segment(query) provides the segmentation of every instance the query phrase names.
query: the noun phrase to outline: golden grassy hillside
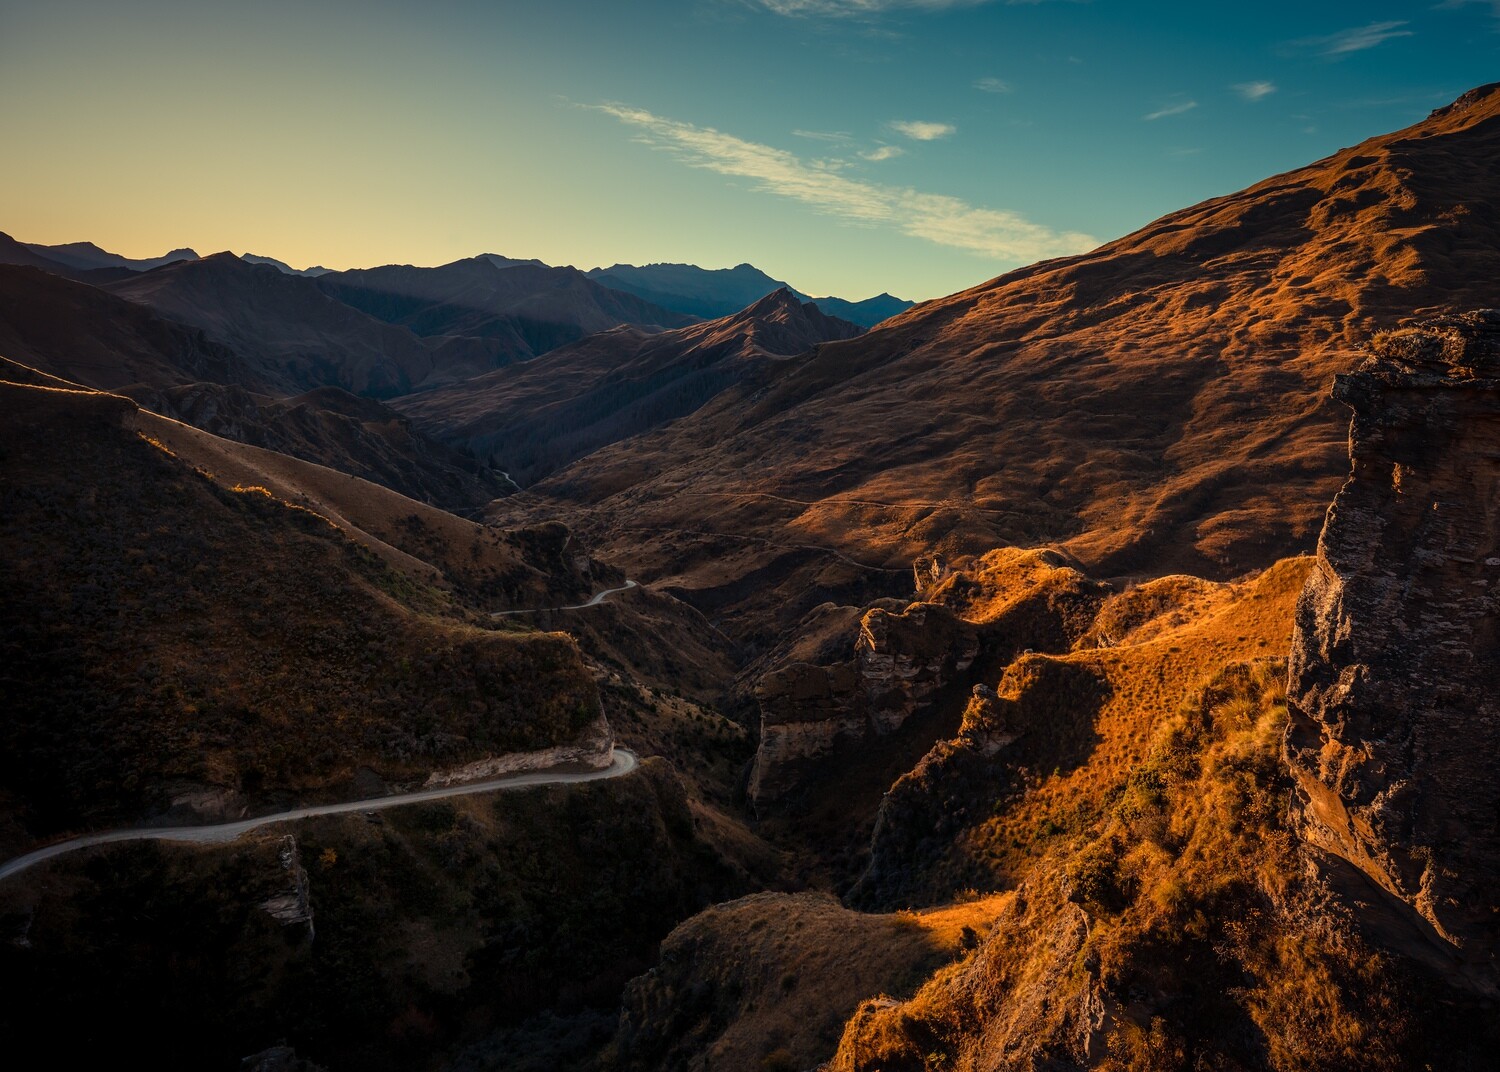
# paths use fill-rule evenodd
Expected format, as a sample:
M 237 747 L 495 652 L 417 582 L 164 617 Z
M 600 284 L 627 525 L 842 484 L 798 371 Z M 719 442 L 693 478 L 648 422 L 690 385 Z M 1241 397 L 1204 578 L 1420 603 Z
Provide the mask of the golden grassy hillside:
M 1500 91 L 1491 86 L 1405 130 L 1381 136 L 1237 193 L 1185 209 L 1085 255 L 1035 264 L 951 296 L 919 305 L 855 340 L 825 345 L 805 360 L 785 365 L 767 388 L 726 394 L 683 420 L 587 457 L 502 507 L 507 511 L 575 509 L 580 530 L 644 578 L 669 577 L 707 601 L 740 579 L 756 579 L 732 596 L 747 614 L 799 616 L 824 598 L 816 575 L 844 558 L 901 570 L 926 552 L 977 554 L 997 545 L 1061 545 L 1097 577 L 1182 572 L 1223 579 L 1311 549 L 1327 503 L 1345 472 L 1345 417 L 1327 398 L 1327 384 L 1374 332 L 1429 313 L 1493 304 L 1491 280 L 1500 269 L 1500 219 L 1494 212 L 1500 151 Z M 705 531 L 759 540 L 738 560 L 726 560 L 729 538 L 684 538 Z M 791 557 L 793 546 L 828 549 L 811 558 Z
M 850 1019 L 831 1067 L 836 1072 L 911 1072 L 1085 1067 L 1116 1072 L 1182 1072 L 1198 1068 L 1302 1070 L 1483 1068 L 1496 1040 L 1493 1022 L 1482 1010 L 1455 1003 L 1409 963 L 1372 944 L 1307 855 L 1287 820 L 1291 785 L 1279 755 L 1286 722 L 1284 659 L 1231 664 L 1152 731 L 1144 759 L 1115 780 L 1090 820 L 1051 838 L 981 927 L 983 938 L 971 956 L 935 974 L 911 1000 L 871 999 Z
M 1020 655 L 1003 673 L 992 700 L 971 699 L 959 737 L 938 744 L 917 767 L 891 787 L 877 824 L 870 871 L 862 882 L 860 898 L 878 904 L 931 903 L 968 888 L 1003 889 L 1020 880 L 1061 839 L 1077 836 L 1097 823 L 1132 772 L 1145 760 L 1156 732 L 1205 681 L 1229 663 L 1282 656 L 1290 641 L 1293 611 L 1312 560 L 1297 557 L 1237 583 L 1212 583 L 1184 577 L 1163 578 L 1116 594 L 1099 607 L 1095 623 L 1070 653 Z M 992 755 L 985 755 L 985 740 L 1015 737 Z

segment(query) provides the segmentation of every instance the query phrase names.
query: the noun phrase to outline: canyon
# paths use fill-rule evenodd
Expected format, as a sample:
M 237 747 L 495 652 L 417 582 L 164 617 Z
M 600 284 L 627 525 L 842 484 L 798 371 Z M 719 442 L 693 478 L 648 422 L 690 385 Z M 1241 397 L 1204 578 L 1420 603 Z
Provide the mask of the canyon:
M 85 1064 L 148 1047 L 168 1065 L 387 1069 L 766 1070 L 1486 1069 L 1500 1041 L 1495 767 L 1500 400 L 1500 85 L 1484 85 L 1401 130 L 1163 218 L 1090 252 L 1042 261 L 885 318 L 880 298 L 849 321 L 759 271 L 660 264 L 584 271 L 488 254 L 442 264 L 299 273 L 269 256 L 123 258 L 91 245 L 0 245 L 0 570 L 8 611 L 0 641 L 0 854 L 8 859 L 93 834 L 270 814 L 299 816 L 222 844 L 130 840 L 59 854 L 0 881 L 0 1030 Z M 616 776 L 397 802 L 404 791 L 608 766 L 620 748 L 641 760 Z

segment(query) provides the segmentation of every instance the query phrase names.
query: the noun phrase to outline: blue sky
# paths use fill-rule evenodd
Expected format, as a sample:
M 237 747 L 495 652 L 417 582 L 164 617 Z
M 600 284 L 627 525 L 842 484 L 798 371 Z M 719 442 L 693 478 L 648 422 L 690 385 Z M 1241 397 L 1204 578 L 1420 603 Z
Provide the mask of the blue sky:
M 187 244 L 204 252 L 226 248 L 339 267 L 396 262 L 432 264 L 483 251 L 580 265 L 681 260 L 718 268 L 748 261 L 808 292 L 859 298 L 884 290 L 917 300 L 949 293 L 1038 258 L 1091 248 L 1179 207 L 1239 188 L 1415 120 L 1474 85 L 1500 79 L 1500 0 L 1403 4 L 948 0 L 434 0 L 428 4 L 195 0 L 0 0 L 0 130 L 9 160 L 0 179 L 1 229 L 30 242 L 89 240 L 137 256 Z

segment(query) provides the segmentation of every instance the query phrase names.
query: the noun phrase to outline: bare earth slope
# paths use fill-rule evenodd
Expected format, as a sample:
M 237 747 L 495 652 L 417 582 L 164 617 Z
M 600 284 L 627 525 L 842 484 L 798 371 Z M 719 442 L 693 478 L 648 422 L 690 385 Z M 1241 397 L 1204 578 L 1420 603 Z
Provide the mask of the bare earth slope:
M 594 335 L 540 357 L 454 386 L 401 399 L 397 404 L 424 428 L 483 457 L 488 456 L 524 484 L 606 444 L 657 427 L 693 411 L 723 389 L 742 382 L 764 382 L 770 362 L 809 351 L 823 342 L 854 337 L 861 331 L 856 325 L 823 315 L 812 303 L 804 304 L 783 287 L 731 316 L 655 334 L 628 325 Z
M 783 367 L 769 390 L 729 392 L 684 421 L 587 457 L 536 488 L 538 498 L 587 506 L 598 519 L 590 528 L 643 578 L 672 577 L 683 590 L 722 588 L 753 571 L 770 569 L 788 545 L 819 545 L 877 565 L 899 566 L 931 548 L 970 553 L 1008 543 L 1059 542 L 1096 575 L 1181 571 L 1223 578 L 1311 547 L 1325 508 L 1344 473 L 1344 419 L 1326 397 L 1326 384 L 1370 333 L 1417 315 L 1494 303 L 1500 261 L 1500 85 L 1474 91 L 1411 128 L 1371 140 L 1294 172 L 1178 212 L 1086 255 L 1034 265 L 910 311 L 857 340 L 822 347 L 811 359 Z M 724 541 L 682 540 L 709 517 L 716 531 L 776 543 L 729 571 L 720 565 Z

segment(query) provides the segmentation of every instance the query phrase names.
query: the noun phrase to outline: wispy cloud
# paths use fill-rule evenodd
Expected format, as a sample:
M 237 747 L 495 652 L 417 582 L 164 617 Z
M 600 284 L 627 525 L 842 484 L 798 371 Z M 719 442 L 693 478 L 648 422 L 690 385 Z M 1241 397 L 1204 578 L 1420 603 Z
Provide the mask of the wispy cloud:
M 1293 52 L 1312 52 L 1328 58 L 1337 58 L 1356 52 L 1374 48 L 1390 40 L 1414 35 L 1413 31 L 1401 29 L 1409 23 L 1402 20 L 1377 22 L 1361 27 L 1348 29 L 1329 35 L 1304 38 L 1288 42 L 1284 48 Z
M 1232 87 L 1237 94 L 1247 101 L 1256 102 L 1276 92 L 1277 88 L 1274 83 L 1267 81 L 1253 81 L 1237 84 Z
M 899 11 L 938 12 L 955 9 L 983 6 L 993 3 L 1012 5 L 1035 6 L 1052 0 L 746 0 L 777 14 L 790 17 L 810 17 L 843 18 L 878 15 Z
M 897 120 L 893 120 L 888 124 L 891 129 L 911 139 L 921 141 L 933 141 L 955 134 L 957 128 L 952 124 L 940 122 Z
M 1060 232 L 1031 222 L 1014 212 L 976 207 L 954 197 L 867 182 L 810 165 L 788 151 L 738 138 L 712 128 L 693 126 L 619 103 L 589 106 L 635 129 L 637 141 L 671 153 L 686 165 L 752 181 L 756 189 L 803 203 L 822 213 L 853 224 L 894 227 L 904 234 L 999 260 L 1023 262 L 1082 252 L 1095 247 L 1099 240 L 1079 232 Z
M 868 151 L 862 151 L 858 155 L 867 161 L 883 161 L 903 155 L 905 150 L 898 146 L 890 145 L 884 145 Z
M 876 15 L 895 10 L 940 11 L 957 8 L 980 6 L 993 0 L 752 0 L 761 6 L 779 15 L 795 17 L 846 17 L 866 15 Z
M 984 77 L 976 80 L 972 84 L 974 89 L 989 93 L 1009 93 L 1012 87 L 1006 82 L 996 77 Z
M 1198 105 L 1195 99 L 1165 106 L 1158 110 L 1145 115 L 1141 118 L 1147 121 L 1151 121 L 1182 114 L 1196 108 Z
M 795 136 L 808 139 L 839 143 L 846 143 L 853 140 L 852 133 L 840 131 L 832 131 L 828 132 L 799 129 L 794 129 L 791 133 Z

